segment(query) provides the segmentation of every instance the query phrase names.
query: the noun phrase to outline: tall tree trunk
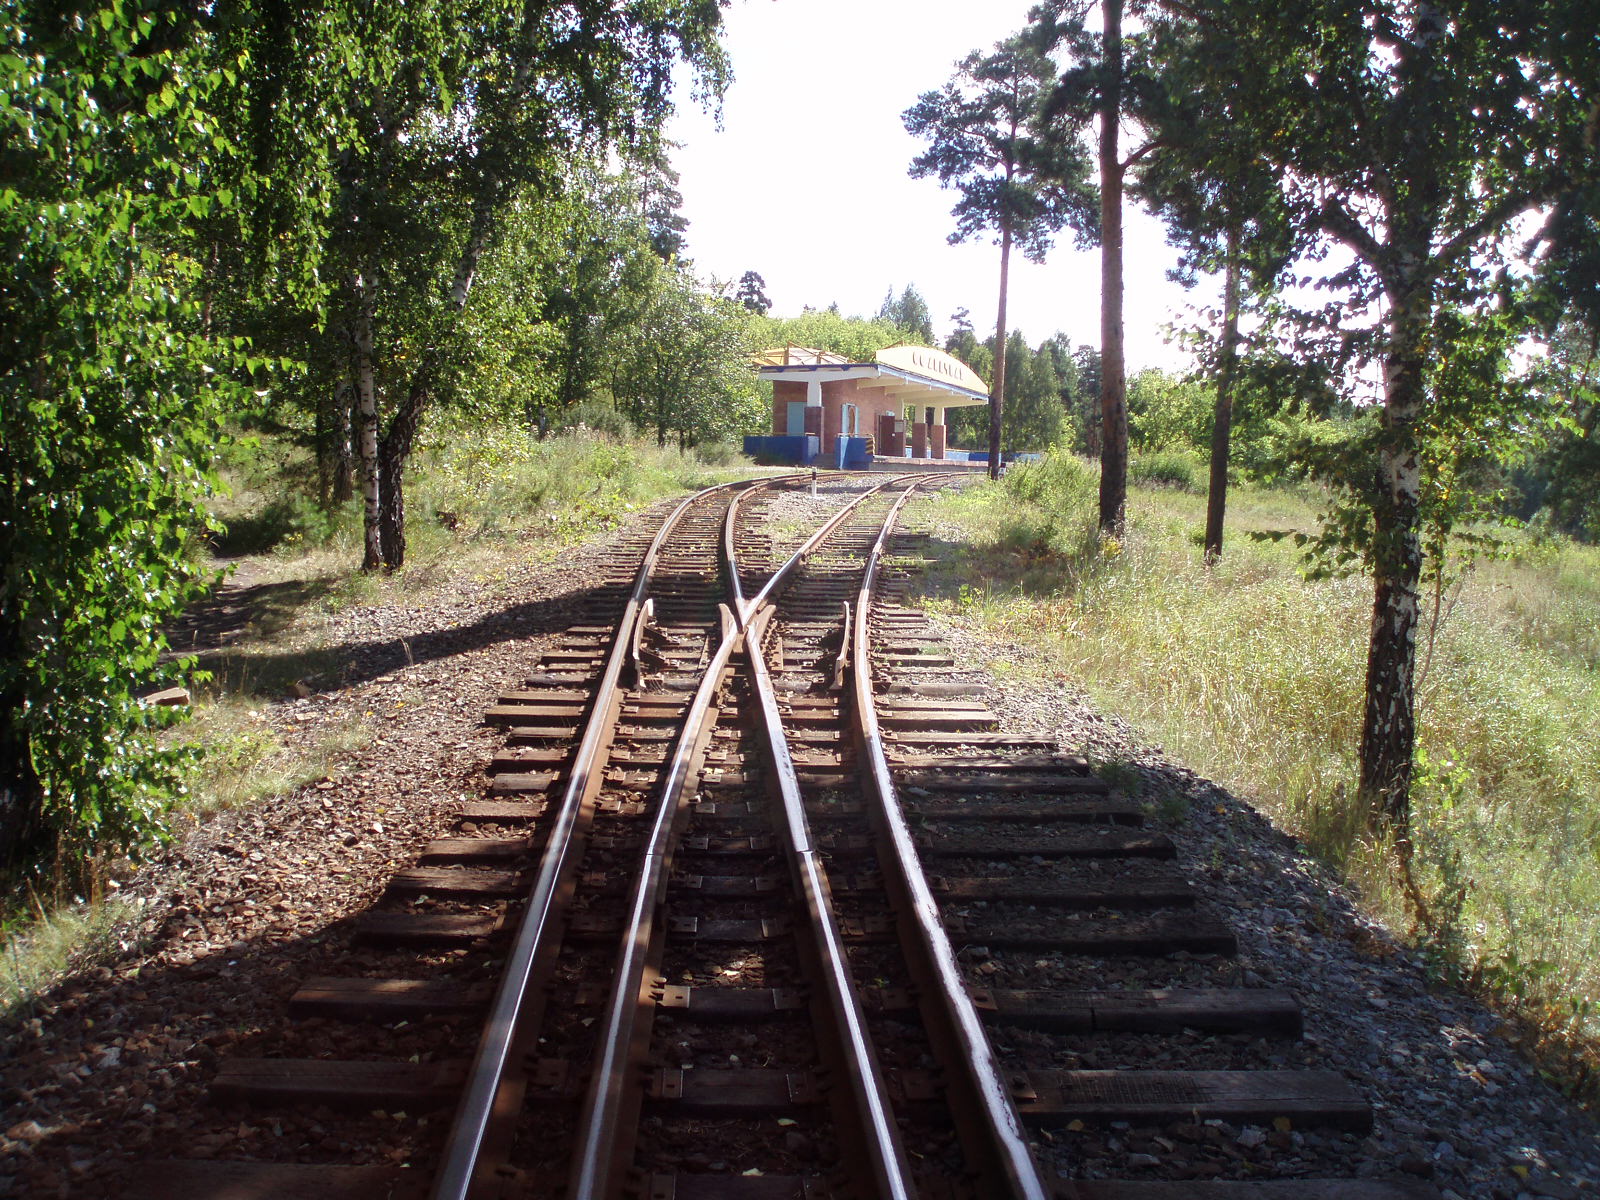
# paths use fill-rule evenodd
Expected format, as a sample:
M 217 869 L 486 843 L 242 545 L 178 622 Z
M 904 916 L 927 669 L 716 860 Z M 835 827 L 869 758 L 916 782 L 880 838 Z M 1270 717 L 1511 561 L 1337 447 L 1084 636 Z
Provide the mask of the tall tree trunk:
M 1231 226 L 1227 233 L 1223 324 L 1220 358 L 1217 376 L 1213 427 L 1210 450 L 1210 471 L 1205 539 L 1205 557 L 1208 563 L 1222 556 L 1228 480 L 1232 415 L 1232 395 L 1237 355 L 1239 295 L 1239 231 Z
M 353 388 L 349 377 L 340 378 L 329 393 L 324 393 L 317 407 L 315 432 L 320 501 L 326 506 L 341 505 L 353 496 L 352 476 L 354 453 L 352 442 L 353 424 L 352 418 Z M 347 328 L 345 335 L 347 342 L 351 334 Z
M 652 370 L 652 381 L 655 387 L 655 391 L 652 406 L 658 447 L 665 448 L 668 429 L 667 399 L 664 389 L 664 382 L 658 366 Z
M 1099 409 L 1100 401 L 1097 382 L 1095 395 L 1086 398 L 1078 405 L 1082 417 L 1085 454 L 1090 458 L 1098 460 L 1101 456 L 1103 426 Z
M 346 379 L 340 383 L 335 391 L 333 415 L 334 463 L 331 498 L 334 505 L 343 505 L 354 497 L 355 443 L 354 431 L 355 423 L 354 389 Z
M 1420 460 L 1415 427 L 1425 403 L 1421 333 L 1426 321 L 1427 297 L 1424 288 L 1415 295 L 1396 297 L 1390 316 L 1390 342 L 1385 359 L 1385 397 L 1377 495 L 1374 507 L 1374 594 L 1365 690 L 1365 708 L 1360 748 L 1360 793 L 1373 828 L 1385 827 L 1408 839 L 1415 730 L 1414 691 L 1415 641 L 1420 609 L 1420 579 L 1423 555 L 1419 526 Z
M 374 363 L 375 305 L 372 290 L 374 280 L 367 274 L 358 270 L 351 279 L 356 302 L 351 328 L 352 364 L 357 410 L 357 427 L 364 513 L 364 547 L 362 571 L 376 571 L 383 563 L 381 531 L 379 435 Z
M 413 447 L 415 435 L 434 388 L 440 349 L 436 346 L 425 351 L 412 375 L 405 402 L 391 421 L 382 443 L 382 491 L 379 509 L 380 547 L 384 567 L 391 572 L 403 568 L 406 548 L 405 529 L 404 469 Z M 487 245 L 497 211 L 498 187 L 493 179 L 486 180 L 474 210 L 472 224 L 452 279 L 448 296 L 447 319 L 459 315 L 466 305 L 481 257 Z
M 405 528 L 404 470 L 432 388 L 432 364 L 426 356 L 413 375 L 411 386 L 405 402 L 393 417 L 380 446 L 381 479 L 380 500 L 380 542 L 384 566 L 389 572 L 403 567 L 406 547 Z
M 1403 96 L 1403 190 L 1383 211 L 1387 237 L 1380 255 L 1389 310 L 1385 319 L 1384 398 L 1373 510 L 1373 566 L 1374 588 L 1361 741 L 1359 794 L 1372 830 L 1393 833 L 1400 862 L 1411 888 L 1410 792 L 1414 769 L 1416 633 L 1420 616 L 1420 579 L 1424 556 L 1420 526 L 1421 458 L 1417 427 L 1427 404 L 1425 375 L 1427 334 L 1433 322 L 1438 277 L 1449 264 L 1431 256 L 1439 230 L 1438 198 L 1446 195 L 1427 130 L 1440 128 L 1440 112 L 1452 101 L 1439 70 L 1440 39 L 1448 24 L 1438 5 L 1422 0 L 1413 9 L 1411 37 L 1397 77 Z
M 990 479 L 999 479 L 1006 372 L 1007 307 L 1009 263 L 1012 240 L 1010 222 L 1001 216 L 1001 261 L 997 321 L 996 350 L 989 408 L 988 475 Z
M 1099 527 L 1104 532 L 1120 536 L 1125 522 L 1128 452 L 1123 314 L 1123 244 L 1122 211 L 1124 167 L 1119 158 L 1119 130 L 1124 51 L 1121 38 L 1122 0 L 1103 0 L 1105 76 L 1098 153 L 1101 188 L 1101 257 L 1102 279 L 1101 316 L 1101 409 L 1102 431 Z
M 25 699 L 22 687 L 12 687 L 0 700 L 0 882 L 14 888 L 21 871 L 43 858 L 48 848 L 48 838 L 44 816 L 44 788 L 33 765 L 28 733 L 23 723 Z M 6 652 L 8 657 L 22 657 L 22 640 L 17 621 L 5 620 L 0 626 L 6 633 L 2 643 L 15 648 Z
M 318 501 L 323 507 L 331 506 L 335 471 L 334 454 L 334 416 L 332 412 L 332 400 L 324 393 L 319 396 L 314 416 L 314 449 L 317 469 Z

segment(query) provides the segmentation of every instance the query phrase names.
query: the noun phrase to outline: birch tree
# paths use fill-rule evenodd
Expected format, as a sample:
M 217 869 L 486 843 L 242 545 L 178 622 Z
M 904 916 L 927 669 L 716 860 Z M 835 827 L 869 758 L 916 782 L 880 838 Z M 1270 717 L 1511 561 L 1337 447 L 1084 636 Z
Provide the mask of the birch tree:
M 360 141 L 344 159 L 340 204 L 346 219 L 333 230 L 347 283 L 341 306 L 349 330 L 350 370 L 357 405 L 365 522 L 363 568 L 397 570 L 405 560 L 405 470 L 426 408 L 446 389 L 479 266 L 520 198 L 558 191 L 567 162 L 601 160 L 608 152 L 658 157 L 660 126 L 670 108 L 673 68 L 683 60 L 711 92 L 719 92 L 727 70 L 719 45 L 720 8 L 693 0 L 547 0 L 522 6 L 491 0 L 465 5 L 439 2 L 383 11 L 378 19 L 400 20 L 408 51 L 382 83 L 362 96 Z M 674 231 L 662 226 L 665 250 Z
M 159 739 L 174 712 L 142 702 L 147 693 L 184 681 L 189 664 L 168 654 L 163 625 L 210 582 L 202 562 L 212 462 L 224 415 L 244 408 L 266 365 L 243 336 L 217 333 L 214 276 L 218 238 L 229 229 L 236 245 L 274 245 L 289 260 L 317 239 L 307 233 L 319 204 L 299 167 L 306 145 L 297 126 L 274 156 L 252 134 L 280 100 L 321 133 L 332 127 L 315 94 L 298 90 L 250 51 L 265 18 L 258 8 L 240 3 L 224 21 L 206 6 L 157 12 L 138 5 L 74 5 L 0 0 L 0 303 L 0 885 L 86 890 L 107 856 L 136 849 L 153 834 L 182 783 L 185 754 Z M 279 270 L 303 285 L 314 270 L 261 256 L 255 280 Z
M 1443 427 L 1438 405 L 1448 398 L 1451 425 L 1484 430 L 1503 419 L 1493 387 L 1447 394 L 1456 358 L 1489 363 L 1505 359 L 1482 339 L 1515 336 L 1517 323 L 1501 319 L 1508 274 L 1527 238 L 1518 221 L 1595 178 L 1600 117 L 1600 52 L 1586 0 L 1467 0 L 1448 6 L 1410 0 L 1311 0 L 1290 10 L 1268 0 L 1243 0 L 1208 12 L 1196 27 L 1214 72 L 1195 86 L 1234 89 L 1241 134 L 1277 171 L 1282 199 L 1298 230 L 1318 239 L 1310 269 L 1343 303 L 1299 314 L 1302 329 L 1320 330 L 1339 351 L 1339 377 L 1356 388 L 1365 363 L 1381 375 L 1371 433 L 1344 457 L 1345 502 L 1330 512 L 1318 544 L 1333 554 L 1365 563 L 1374 583 L 1360 751 L 1360 790 L 1375 826 L 1392 829 L 1407 846 L 1415 735 L 1414 681 L 1420 581 L 1424 567 L 1423 504 L 1429 487 L 1430 431 Z

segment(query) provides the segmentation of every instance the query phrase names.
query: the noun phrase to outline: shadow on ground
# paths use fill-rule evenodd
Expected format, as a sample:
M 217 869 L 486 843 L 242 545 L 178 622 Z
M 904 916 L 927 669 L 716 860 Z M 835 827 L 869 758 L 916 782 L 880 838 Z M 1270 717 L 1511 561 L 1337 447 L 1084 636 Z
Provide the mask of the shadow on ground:
M 173 653 L 194 656 L 197 667 L 212 677 L 204 689 L 216 694 L 279 698 L 294 692 L 296 683 L 317 692 L 335 692 L 361 685 L 400 669 L 518 639 L 555 633 L 570 624 L 578 613 L 595 607 L 598 589 L 590 588 L 488 610 L 476 605 L 460 623 L 448 623 L 456 610 L 446 605 L 432 611 L 439 623 L 433 628 L 401 630 L 398 610 L 352 607 L 351 613 L 365 612 L 373 629 L 370 636 L 353 636 L 303 648 L 268 650 L 260 643 L 285 628 L 307 606 L 330 594 L 337 585 L 337 576 L 310 580 L 268 583 L 228 580 L 212 596 L 194 606 L 168 631 Z M 418 614 L 412 609 L 404 619 L 415 623 Z

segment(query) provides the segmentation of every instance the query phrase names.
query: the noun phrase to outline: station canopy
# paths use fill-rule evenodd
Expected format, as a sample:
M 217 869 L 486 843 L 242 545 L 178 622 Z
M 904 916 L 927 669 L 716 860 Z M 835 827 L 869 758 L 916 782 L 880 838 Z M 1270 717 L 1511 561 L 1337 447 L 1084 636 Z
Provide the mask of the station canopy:
M 877 351 L 871 362 L 852 362 L 843 356 L 807 347 L 786 346 L 768 350 L 754 356 L 761 378 L 772 380 L 831 382 L 852 379 L 860 381 L 858 388 L 881 389 L 888 399 L 910 405 L 950 408 L 988 403 L 987 385 L 970 367 L 950 355 L 927 346 L 900 344 Z

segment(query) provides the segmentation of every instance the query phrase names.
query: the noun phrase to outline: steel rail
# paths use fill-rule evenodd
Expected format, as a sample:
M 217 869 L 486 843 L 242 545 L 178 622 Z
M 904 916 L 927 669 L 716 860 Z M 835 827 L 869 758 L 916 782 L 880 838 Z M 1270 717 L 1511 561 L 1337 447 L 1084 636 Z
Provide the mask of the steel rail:
M 783 586 L 792 572 L 861 504 L 879 492 L 910 477 L 892 476 L 871 488 L 844 507 L 811 535 L 769 579 L 753 598 L 746 600 L 736 567 L 733 535 L 735 524 L 734 513 L 744 496 L 737 496 L 730 507 L 730 516 L 724 523 L 723 553 L 730 566 L 730 588 L 734 601 L 734 612 L 743 630 L 745 614 L 754 612 L 767 603 L 779 587 Z
M 744 640 L 724 605 L 724 629 L 720 644 L 702 676 L 682 726 L 655 813 L 628 910 L 625 931 L 599 1041 L 601 1051 L 578 1123 L 579 1134 L 566 1196 L 579 1200 L 620 1196 L 631 1167 L 631 1154 L 619 1154 L 620 1137 L 639 1095 L 629 1074 L 649 1026 L 641 1017 L 649 996 L 650 953 L 678 842 L 678 819 L 684 807 L 691 770 L 702 758 L 718 714 L 714 701 L 732 657 Z
M 535 965 L 554 932 L 560 896 L 578 862 L 571 839 L 601 786 L 603 761 L 613 739 L 622 695 L 620 681 L 649 581 L 662 547 L 687 510 L 698 501 L 722 491 L 769 486 L 793 477 L 781 476 L 715 485 L 683 500 L 664 521 L 642 561 L 615 635 L 558 811 L 550 827 L 540 865 L 459 1104 L 432 1192 L 433 1200 L 467 1200 L 488 1190 L 490 1181 L 483 1179 L 486 1149 L 508 1079 L 506 1074 L 527 1016 L 543 1002 L 529 1000 Z
M 566 1195 L 572 1200 L 613 1200 L 623 1192 L 631 1165 L 631 1155 L 620 1152 L 638 1095 L 637 1081 L 628 1074 L 648 1027 L 650 950 L 678 839 L 677 820 L 684 806 L 693 765 L 702 755 L 717 714 L 714 698 L 736 649 L 750 645 L 750 631 L 759 638 L 760 624 L 748 631 L 725 607 L 723 637 L 698 686 L 675 743 L 627 910 L 629 914 L 598 1041 L 601 1049 L 577 1124 L 578 1130 Z M 893 481 L 889 479 L 851 502 L 813 534 L 769 579 L 759 596 L 767 597 L 784 585 L 796 567 L 863 502 Z M 743 606 L 734 538 L 743 492 L 732 500 L 724 519 L 722 549 L 736 605 Z
M 842 1137 L 855 1136 L 870 1174 L 873 1195 L 882 1200 L 908 1200 L 916 1194 L 909 1162 L 900 1138 L 883 1074 L 870 1035 L 834 912 L 826 870 L 812 838 L 794 762 L 787 743 L 772 681 L 760 644 L 763 631 L 775 610 L 770 600 L 776 585 L 861 503 L 897 479 L 880 484 L 851 504 L 814 535 L 752 601 L 742 602 L 736 571 L 732 583 L 736 604 L 735 615 L 743 632 L 790 848 L 790 860 L 809 918 L 807 923 L 822 976 L 824 1002 L 841 1039 L 837 1050 L 843 1062 L 842 1083 L 864 1128 L 841 1132 Z
M 919 1000 L 929 1032 L 944 1048 L 954 1116 L 970 1169 L 983 1186 L 985 1195 L 1020 1200 L 1048 1200 L 1051 1193 L 1040 1176 L 998 1064 L 958 966 L 893 783 L 877 719 L 868 648 L 870 606 L 881 561 L 899 511 L 927 477 L 913 484 L 897 501 L 869 555 L 856 603 L 852 656 L 855 726 L 859 752 L 866 758 L 863 786 L 872 793 L 893 853 L 880 856 L 880 871 L 901 892 L 896 906 L 902 945 L 918 985 Z

